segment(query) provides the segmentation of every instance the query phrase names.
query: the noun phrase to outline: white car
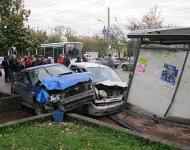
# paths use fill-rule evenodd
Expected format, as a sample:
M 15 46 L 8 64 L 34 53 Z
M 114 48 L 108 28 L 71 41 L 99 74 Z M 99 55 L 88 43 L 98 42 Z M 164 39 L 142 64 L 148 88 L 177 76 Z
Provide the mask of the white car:
M 92 101 L 91 104 L 87 105 L 87 113 L 94 116 L 101 116 L 113 113 L 121 110 L 122 106 L 124 105 L 124 101 L 126 94 L 127 86 L 127 82 L 123 82 L 117 73 L 111 68 L 100 64 L 84 62 L 80 62 L 82 63 L 75 63 L 70 65 L 69 68 L 75 72 L 79 73 L 82 72 L 91 72 L 92 74 L 92 81 L 94 86 L 95 92 L 95 96 Z

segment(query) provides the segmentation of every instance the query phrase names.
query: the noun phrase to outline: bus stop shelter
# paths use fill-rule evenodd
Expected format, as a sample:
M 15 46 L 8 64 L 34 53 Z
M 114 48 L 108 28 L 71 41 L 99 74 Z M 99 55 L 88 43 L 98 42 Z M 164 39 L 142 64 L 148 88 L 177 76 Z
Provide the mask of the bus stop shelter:
M 138 107 L 157 116 L 162 118 L 190 124 L 190 57 L 189 53 L 190 49 L 190 28 L 181 28 L 177 29 L 156 30 L 148 31 L 141 31 L 135 32 L 128 34 L 128 38 L 139 39 L 140 41 L 140 45 L 137 54 L 136 59 L 133 70 L 133 75 L 129 81 L 129 87 L 127 97 L 127 103 Z

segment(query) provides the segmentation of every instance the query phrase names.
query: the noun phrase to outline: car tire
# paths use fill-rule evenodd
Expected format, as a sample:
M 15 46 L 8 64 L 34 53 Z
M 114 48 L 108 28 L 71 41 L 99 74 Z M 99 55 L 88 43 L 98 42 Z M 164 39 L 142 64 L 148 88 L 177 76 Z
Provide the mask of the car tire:
M 123 71 L 127 71 L 128 69 L 127 65 L 122 65 L 122 69 Z
M 39 104 L 35 104 L 34 107 L 35 114 L 38 115 L 45 114 L 46 112 L 45 107 L 44 106 Z

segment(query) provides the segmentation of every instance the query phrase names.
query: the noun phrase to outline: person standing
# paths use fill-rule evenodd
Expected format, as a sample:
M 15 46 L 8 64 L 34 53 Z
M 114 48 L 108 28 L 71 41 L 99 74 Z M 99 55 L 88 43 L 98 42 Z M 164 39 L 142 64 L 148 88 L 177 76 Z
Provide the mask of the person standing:
M 52 58 L 51 57 L 47 57 L 46 64 L 52 64 L 53 62 L 52 63 Z
M 4 60 L 2 61 L 2 65 L 4 69 L 5 77 L 5 83 L 9 82 L 10 81 L 9 76 L 9 62 L 7 58 L 8 57 L 4 57 Z
M 28 68 L 33 66 L 33 62 L 37 60 L 36 59 L 34 55 L 32 54 L 28 59 L 27 64 L 26 62 L 25 68 Z
M 76 63 L 77 63 L 81 62 L 81 58 L 79 57 L 77 57 Z
M 84 62 L 88 62 L 87 58 L 84 56 L 82 56 L 82 61 Z
M 11 73 L 10 73 L 12 77 L 13 73 L 15 73 L 17 70 L 17 62 L 18 64 L 17 60 L 17 56 L 14 54 L 13 53 L 12 57 L 9 62 Z
M 66 54 L 64 60 L 64 65 L 68 67 L 71 63 L 70 60 L 69 56 L 67 55 L 69 54 Z
M 35 60 L 32 64 L 32 66 L 35 66 L 44 65 L 43 56 L 44 55 L 38 55 L 36 61 Z
M 114 62 L 110 53 L 108 56 L 108 65 L 110 68 L 114 68 Z
M 59 54 L 59 58 L 58 56 L 56 63 L 63 64 L 64 64 L 64 59 L 62 54 Z

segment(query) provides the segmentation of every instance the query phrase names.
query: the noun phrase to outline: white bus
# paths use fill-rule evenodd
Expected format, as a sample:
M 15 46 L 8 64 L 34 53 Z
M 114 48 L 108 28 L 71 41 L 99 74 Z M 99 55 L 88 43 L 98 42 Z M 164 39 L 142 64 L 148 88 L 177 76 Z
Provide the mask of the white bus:
M 72 58 L 70 59 L 74 59 L 78 57 L 82 57 L 81 56 L 83 45 L 83 43 L 81 42 L 60 42 L 58 43 L 53 43 L 41 44 L 41 50 L 37 52 L 39 53 L 37 54 L 41 54 L 47 57 L 50 57 L 54 59 L 52 60 L 56 60 L 60 53 L 61 54 L 67 54 Z

